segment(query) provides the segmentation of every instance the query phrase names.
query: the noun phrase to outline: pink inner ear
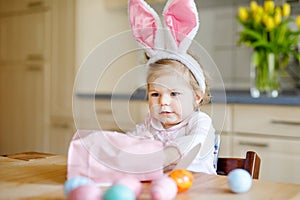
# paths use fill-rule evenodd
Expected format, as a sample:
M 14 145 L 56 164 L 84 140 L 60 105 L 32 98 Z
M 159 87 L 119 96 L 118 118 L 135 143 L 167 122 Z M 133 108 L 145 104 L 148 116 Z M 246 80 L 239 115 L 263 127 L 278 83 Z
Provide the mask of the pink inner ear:
M 187 0 L 174 0 L 172 3 L 165 12 L 164 15 L 165 22 L 166 24 L 170 29 L 175 40 L 177 44 L 178 47 L 183 40 L 197 25 L 197 16 L 196 18 L 197 13 L 195 13 L 195 8 L 193 9 L 194 5 L 192 3 L 194 2 Z
M 133 35 L 136 40 L 144 45 L 144 46 L 149 47 L 152 49 L 154 49 L 155 34 L 157 29 L 157 25 L 155 19 L 155 18 L 151 12 L 147 9 L 145 4 L 138 0 L 132 0 L 130 3 L 130 22 Z

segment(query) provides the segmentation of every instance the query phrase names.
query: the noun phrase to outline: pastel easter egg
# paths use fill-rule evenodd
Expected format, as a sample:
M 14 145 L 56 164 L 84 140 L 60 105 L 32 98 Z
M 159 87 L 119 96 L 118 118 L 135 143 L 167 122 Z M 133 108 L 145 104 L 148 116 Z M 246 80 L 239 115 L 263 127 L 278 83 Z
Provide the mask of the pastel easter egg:
M 233 169 L 228 175 L 228 185 L 232 192 L 237 193 L 242 193 L 246 192 L 251 188 L 252 184 L 252 178 L 248 171 L 247 171 L 243 169 Z
M 152 182 L 150 190 L 151 198 L 153 200 L 170 200 L 175 198 L 177 193 L 177 186 L 174 180 L 171 178 L 167 176 L 165 176 L 161 178 Z
M 72 190 L 80 186 L 88 184 L 92 184 L 95 182 L 90 179 L 85 177 L 79 176 L 77 177 L 73 177 L 67 180 L 64 184 L 64 192 L 66 196 L 68 196 L 71 190 Z
M 134 192 L 129 188 L 127 186 L 120 184 L 115 184 L 113 185 L 107 189 L 103 196 L 103 200 L 136 200 Z
M 192 173 L 184 169 L 178 169 L 170 172 L 169 177 L 173 179 L 176 183 L 178 188 L 178 193 L 179 193 L 183 192 L 187 190 L 191 187 L 193 183 L 193 178 L 194 180 Z
M 86 184 L 88 185 L 83 185 L 76 188 L 70 191 L 68 198 L 70 200 L 85 200 L 83 199 L 92 200 L 100 200 L 102 196 L 102 192 L 100 188 L 95 184 Z
M 130 176 L 125 176 L 121 178 L 116 181 L 115 184 L 119 184 L 124 185 L 126 186 L 134 192 L 136 198 L 137 197 L 140 195 L 142 188 L 142 184 L 137 178 Z

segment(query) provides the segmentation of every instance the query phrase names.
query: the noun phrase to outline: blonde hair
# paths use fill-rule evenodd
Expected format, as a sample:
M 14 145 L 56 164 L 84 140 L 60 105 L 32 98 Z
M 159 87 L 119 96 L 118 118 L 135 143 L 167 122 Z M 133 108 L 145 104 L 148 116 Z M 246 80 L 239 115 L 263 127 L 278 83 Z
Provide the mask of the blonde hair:
M 149 64 L 149 67 L 147 77 L 147 90 L 149 86 L 149 83 L 153 82 L 159 77 L 165 75 L 167 75 L 175 71 L 176 72 L 185 80 L 188 82 L 195 93 L 196 96 L 200 90 L 202 99 L 200 102 L 200 106 L 206 103 L 209 103 L 211 99 L 207 83 L 205 80 L 206 88 L 205 92 L 201 89 L 193 74 L 191 72 L 185 65 L 180 62 L 176 60 L 168 59 L 162 59 L 160 60 L 159 60 L 154 63 Z

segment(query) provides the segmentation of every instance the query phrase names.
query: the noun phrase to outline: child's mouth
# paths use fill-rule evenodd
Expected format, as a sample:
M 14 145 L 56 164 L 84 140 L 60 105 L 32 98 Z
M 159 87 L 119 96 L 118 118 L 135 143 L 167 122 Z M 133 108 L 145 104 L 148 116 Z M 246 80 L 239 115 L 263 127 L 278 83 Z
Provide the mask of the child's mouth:
M 172 112 L 168 111 L 161 111 L 161 113 L 159 114 L 166 115 L 172 114 Z

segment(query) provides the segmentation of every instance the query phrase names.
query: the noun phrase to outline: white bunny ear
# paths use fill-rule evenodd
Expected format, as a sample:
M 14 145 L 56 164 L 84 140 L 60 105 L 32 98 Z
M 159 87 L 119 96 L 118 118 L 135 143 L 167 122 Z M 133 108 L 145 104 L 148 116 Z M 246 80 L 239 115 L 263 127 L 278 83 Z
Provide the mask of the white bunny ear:
M 156 54 L 154 50 L 159 49 L 164 47 L 164 39 L 161 30 L 161 22 L 159 17 L 157 13 L 143 0 L 130 0 L 129 5 L 129 17 L 131 28 L 133 35 L 134 39 L 142 46 L 150 57 Z
M 181 52 L 186 52 L 189 47 L 199 28 L 198 12 L 195 4 L 194 0 L 168 0 L 164 9 L 163 16 L 164 14 L 165 25 L 168 29 L 169 33 L 167 44 L 167 49 L 174 51 Z

